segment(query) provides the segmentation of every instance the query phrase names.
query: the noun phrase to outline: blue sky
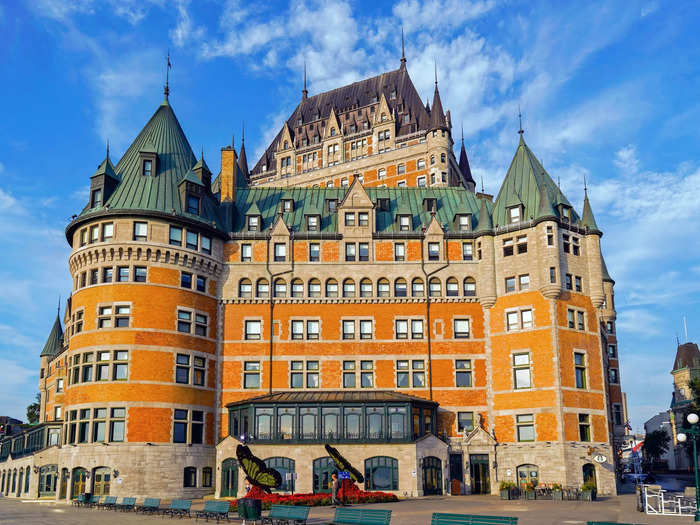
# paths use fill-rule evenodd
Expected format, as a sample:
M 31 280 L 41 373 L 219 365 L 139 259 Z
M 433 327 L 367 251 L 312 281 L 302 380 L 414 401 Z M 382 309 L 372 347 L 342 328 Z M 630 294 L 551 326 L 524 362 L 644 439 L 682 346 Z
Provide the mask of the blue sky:
M 687 315 L 690 340 L 699 340 L 700 244 L 696 236 L 700 219 L 700 98 L 700 48 L 697 29 L 700 17 L 696 2 L 556 2 L 477 0 L 403 0 L 395 3 L 334 0 L 266 3 L 204 0 L 36 0 L 0 2 L 0 241 L 4 249 L 0 271 L 0 414 L 22 417 L 36 390 L 39 354 L 53 322 L 59 295 L 65 299 L 70 289 L 64 226 L 86 202 L 89 178 L 103 158 L 108 139 L 115 162 L 161 102 L 166 51 L 172 51 L 171 102 L 195 150 L 203 149 L 211 170 L 218 173 L 220 147 L 240 138 L 241 123 L 246 122 L 246 143 L 251 165 L 299 101 L 304 60 L 309 66 L 309 93 L 313 94 L 399 66 L 401 25 L 405 28 L 408 69 L 423 99 L 432 97 L 433 61 L 437 62 L 443 105 L 452 111 L 456 137 L 462 122 L 473 172 L 495 194 L 516 148 L 518 104 L 522 107 L 526 141 L 580 212 L 585 175 L 596 219 L 604 231 L 603 248 L 615 286 L 623 386 L 627 393 L 634 428 L 669 404 L 676 333 L 682 336 L 682 315 Z

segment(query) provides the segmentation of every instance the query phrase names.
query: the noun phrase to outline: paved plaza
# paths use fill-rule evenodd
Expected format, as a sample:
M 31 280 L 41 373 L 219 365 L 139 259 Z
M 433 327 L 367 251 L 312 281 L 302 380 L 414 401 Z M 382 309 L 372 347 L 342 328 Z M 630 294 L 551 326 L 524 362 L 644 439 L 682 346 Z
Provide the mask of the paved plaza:
M 635 496 L 630 493 L 616 497 L 604 498 L 596 502 L 510 501 L 502 501 L 493 496 L 442 496 L 405 500 L 397 503 L 368 505 L 372 508 L 392 510 L 392 525 L 428 525 L 433 511 L 514 516 L 519 517 L 519 525 L 534 525 L 585 524 L 587 520 L 600 520 L 653 525 L 658 524 L 683 524 L 692 522 L 692 517 L 672 517 L 648 516 L 635 511 Z M 101 510 L 78 508 L 53 502 L 32 502 L 0 498 L 0 524 L 44 525 L 48 524 L 93 525 L 96 521 L 103 525 L 125 525 L 131 523 L 163 523 L 161 517 Z M 334 512 L 331 507 L 316 507 L 311 509 L 309 525 L 323 524 L 331 520 Z M 203 501 L 193 502 L 193 511 L 203 508 Z M 240 519 L 232 519 L 232 523 L 240 523 Z

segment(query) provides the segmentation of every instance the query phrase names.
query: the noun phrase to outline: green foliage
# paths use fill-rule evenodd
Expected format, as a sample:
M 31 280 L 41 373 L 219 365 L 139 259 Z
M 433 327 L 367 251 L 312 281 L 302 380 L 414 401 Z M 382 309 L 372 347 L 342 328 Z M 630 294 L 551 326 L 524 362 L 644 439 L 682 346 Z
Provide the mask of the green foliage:
M 551 487 L 553 491 L 554 490 L 562 490 L 562 485 L 558 483 L 552 483 Z
M 595 482 L 591 481 L 588 481 L 581 486 L 581 490 L 584 491 L 589 491 L 596 490 L 597 488 Z
M 39 422 L 40 414 L 40 406 L 41 396 L 38 392 L 36 395 L 36 401 L 28 406 L 26 412 L 28 423 L 35 424 Z
M 658 461 L 664 453 L 668 451 L 670 442 L 670 436 L 663 430 L 656 430 L 646 435 L 642 446 L 645 455 L 650 462 Z
M 514 488 L 516 488 L 516 484 L 514 482 L 510 481 L 501 481 L 499 486 L 499 490 L 508 490 Z

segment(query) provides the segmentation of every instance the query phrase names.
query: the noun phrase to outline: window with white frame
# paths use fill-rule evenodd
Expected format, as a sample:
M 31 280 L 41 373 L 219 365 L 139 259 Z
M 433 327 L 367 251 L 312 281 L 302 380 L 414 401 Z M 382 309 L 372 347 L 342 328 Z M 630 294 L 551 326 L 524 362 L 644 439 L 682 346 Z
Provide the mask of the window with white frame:
M 245 340 L 257 340 L 261 339 L 261 328 L 262 322 L 259 320 L 245 320 Z
M 532 388 L 531 375 L 531 367 L 530 354 L 526 352 L 524 353 L 517 353 L 513 354 L 513 370 L 514 388 L 518 389 Z
M 465 318 L 461 318 L 459 319 L 454 319 L 453 323 L 454 327 L 454 338 L 470 338 L 470 320 Z
M 472 364 L 470 360 L 457 359 L 459 360 L 455 360 L 455 386 L 460 387 L 472 387 Z

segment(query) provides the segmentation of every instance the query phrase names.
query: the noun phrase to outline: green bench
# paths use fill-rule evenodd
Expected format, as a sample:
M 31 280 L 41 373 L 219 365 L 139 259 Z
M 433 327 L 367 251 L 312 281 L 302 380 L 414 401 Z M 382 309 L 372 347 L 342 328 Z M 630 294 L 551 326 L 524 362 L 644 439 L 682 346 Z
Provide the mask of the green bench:
M 112 508 L 116 505 L 117 501 L 117 497 L 111 496 L 106 496 L 102 502 L 95 504 L 99 508 L 107 509 Z
M 223 501 L 207 500 L 203 509 L 196 512 L 196 521 L 202 516 L 208 522 L 208 518 L 216 519 L 217 524 L 219 520 L 224 518 L 229 521 L 230 501 Z
M 170 506 L 162 511 L 163 516 L 168 515 L 172 518 L 172 517 L 177 516 L 181 518 L 185 516 L 191 517 L 190 511 L 191 505 L 191 500 L 175 499 L 171 501 Z
M 92 508 L 98 506 L 100 503 L 101 496 L 93 495 L 89 498 L 85 498 L 83 504 L 84 507 Z
M 85 502 L 85 496 L 84 494 L 80 494 L 76 499 L 72 500 L 72 505 L 75 506 L 80 506 L 84 504 Z
M 330 525 L 389 525 L 391 518 L 391 510 L 363 509 L 356 509 L 336 508 L 334 518 Z
M 136 499 L 135 497 L 123 497 L 121 502 L 113 507 L 116 510 L 124 511 L 125 512 L 134 510 Z
M 475 515 L 446 513 L 433 513 L 431 523 L 431 525 L 498 525 L 502 524 L 507 525 L 517 525 L 518 521 L 517 517 L 492 516 L 488 515 Z
M 262 518 L 263 525 L 267 524 L 274 525 L 299 525 L 306 524 L 310 510 L 310 506 L 277 505 L 272 505 L 268 516 Z
M 160 498 L 145 498 L 143 505 L 136 507 L 136 512 L 150 513 L 159 511 L 160 503 Z

